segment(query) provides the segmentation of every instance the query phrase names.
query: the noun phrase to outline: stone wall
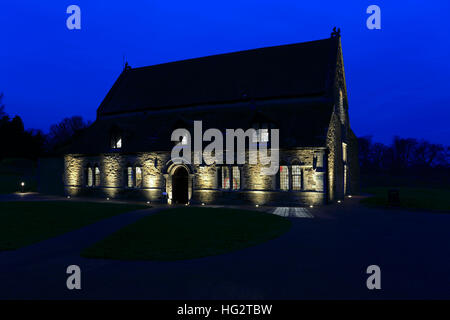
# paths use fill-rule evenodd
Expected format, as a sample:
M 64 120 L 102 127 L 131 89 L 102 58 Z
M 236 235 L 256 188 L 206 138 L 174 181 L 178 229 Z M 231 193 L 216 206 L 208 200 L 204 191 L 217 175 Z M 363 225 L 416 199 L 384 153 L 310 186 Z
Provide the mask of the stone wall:
M 153 153 L 145 153 L 133 155 L 122 155 L 117 153 L 113 153 L 96 156 L 68 155 L 65 156 L 65 172 L 64 181 L 66 194 L 73 196 L 82 196 L 91 195 L 99 197 L 145 199 L 151 201 L 162 201 L 164 197 L 163 192 L 165 188 L 165 181 L 164 177 L 161 173 L 170 155 L 165 152 L 155 152 Z M 142 188 L 126 188 L 126 171 L 128 166 L 140 166 L 142 169 L 143 180 L 142 181 Z M 87 187 L 86 183 L 87 179 L 86 174 L 86 170 L 87 166 L 98 166 L 100 170 L 100 186 L 96 187 Z
M 334 201 L 343 198 L 343 173 L 341 133 L 341 125 L 340 121 L 335 112 L 333 112 L 328 131 L 327 136 L 327 142 L 328 152 L 327 163 L 328 167 L 327 173 L 328 201 Z
M 290 205 L 317 205 L 326 202 L 325 176 L 326 172 L 326 148 L 298 148 L 300 149 L 281 150 L 280 155 L 280 165 L 300 165 L 303 173 L 303 189 L 298 191 L 280 191 L 277 182 L 279 175 L 261 175 L 262 164 L 247 164 L 241 167 L 241 189 L 236 191 L 222 190 L 219 184 L 218 165 L 200 165 L 186 166 L 190 174 L 190 197 L 192 203 L 207 203 L 262 204 L 273 205 L 277 204 Z M 67 194 L 74 196 L 83 196 L 90 195 L 99 197 L 120 198 L 130 198 L 162 202 L 170 202 L 172 189 L 171 176 L 176 165 L 170 163 L 170 152 L 150 152 L 144 153 L 125 155 L 114 153 L 95 156 L 69 155 L 65 156 L 65 189 Z M 141 188 L 126 188 L 126 166 L 138 166 L 142 168 L 143 180 Z M 100 170 L 100 187 L 86 187 L 86 166 L 98 166 Z

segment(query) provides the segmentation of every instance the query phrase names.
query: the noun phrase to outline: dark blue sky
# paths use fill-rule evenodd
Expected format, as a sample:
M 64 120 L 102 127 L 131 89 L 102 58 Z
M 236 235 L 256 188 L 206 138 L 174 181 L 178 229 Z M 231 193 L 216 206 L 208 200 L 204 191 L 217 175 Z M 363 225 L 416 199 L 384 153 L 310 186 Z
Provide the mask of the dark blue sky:
M 373 135 L 375 140 L 387 143 L 396 135 L 428 139 L 433 142 L 449 144 L 450 90 L 450 28 L 447 23 L 450 6 L 448 1 L 347 1 L 284 1 L 280 0 L 232 1 L 85 1 L 76 0 L 70 1 L 10 1 L 2 4 L 0 15 L 1 40 L 0 61 L 0 91 L 5 93 L 6 110 L 10 115 L 20 114 L 27 128 L 40 128 L 47 132 L 49 125 L 71 115 L 79 115 L 94 121 L 96 109 L 122 70 L 124 53 L 132 67 L 142 66 L 226 52 L 327 38 L 335 25 L 341 28 L 344 59 L 349 98 L 350 120 L 356 135 Z M 381 7 L 382 30 L 367 30 L 366 25 L 366 8 L 373 3 Z M 71 3 L 81 7 L 81 30 L 71 31 L 66 28 L 66 9 Z

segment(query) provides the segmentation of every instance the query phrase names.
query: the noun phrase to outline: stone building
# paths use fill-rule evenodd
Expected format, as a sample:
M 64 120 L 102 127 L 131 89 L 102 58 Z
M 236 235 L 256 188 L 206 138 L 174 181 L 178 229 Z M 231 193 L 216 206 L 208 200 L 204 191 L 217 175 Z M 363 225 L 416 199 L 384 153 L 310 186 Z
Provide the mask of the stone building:
M 153 202 L 180 203 L 286 205 L 317 205 L 342 199 L 345 195 L 359 193 L 359 170 L 357 156 L 357 140 L 349 124 L 347 95 L 340 36 L 334 33 L 329 39 L 223 54 L 139 68 L 126 66 L 97 110 L 97 119 L 71 146 L 64 160 L 64 187 L 67 195 L 89 195 L 101 197 L 139 199 Z M 226 165 L 210 164 L 176 164 L 171 158 L 171 151 L 175 143 L 171 141 L 171 133 L 178 128 L 185 128 L 192 132 L 193 122 L 202 120 L 203 129 L 216 128 L 224 132 L 227 128 L 258 129 L 256 139 L 268 139 L 268 129 L 279 128 L 280 167 L 276 175 L 260 175 L 261 164 Z

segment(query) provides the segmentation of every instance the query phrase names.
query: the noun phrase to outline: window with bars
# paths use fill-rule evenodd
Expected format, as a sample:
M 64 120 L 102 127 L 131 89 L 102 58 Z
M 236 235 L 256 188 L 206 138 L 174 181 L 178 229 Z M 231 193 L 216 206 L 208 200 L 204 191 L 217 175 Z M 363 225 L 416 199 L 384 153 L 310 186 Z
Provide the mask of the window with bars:
M 230 172 L 229 168 L 224 166 L 223 168 L 222 166 L 222 189 L 230 189 Z
M 237 166 L 233 166 L 232 169 L 233 170 L 232 173 L 233 182 L 232 189 L 235 190 L 239 190 L 241 186 L 240 172 L 240 168 Z
M 289 190 L 289 170 L 288 166 L 280 166 L 279 174 L 280 176 L 280 189 L 283 190 Z
M 90 167 L 88 167 L 87 170 L 87 186 L 89 186 L 89 187 L 93 186 L 93 178 L 94 180 L 93 173 L 93 169 Z
M 142 171 L 141 167 L 137 167 L 135 168 L 136 182 L 136 186 L 137 188 L 141 188 L 142 186 Z
M 302 176 L 301 167 L 298 165 L 293 165 L 292 168 L 292 189 L 295 190 L 301 190 Z
M 95 174 L 94 185 L 96 186 L 100 186 L 100 171 L 98 166 L 96 166 L 95 169 Z

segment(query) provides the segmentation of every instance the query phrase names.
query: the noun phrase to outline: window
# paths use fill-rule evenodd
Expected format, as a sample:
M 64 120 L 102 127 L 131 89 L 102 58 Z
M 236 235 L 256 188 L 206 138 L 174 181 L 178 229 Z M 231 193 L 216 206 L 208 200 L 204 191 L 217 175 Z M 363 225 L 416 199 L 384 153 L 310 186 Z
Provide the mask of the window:
M 142 186 L 142 171 L 141 167 L 136 167 L 136 187 L 141 188 Z
M 186 135 L 184 135 L 182 136 L 181 145 L 187 145 L 188 143 L 188 136 Z
M 315 168 L 323 168 L 324 164 L 324 155 L 321 153 L 317 153 L 314 155 L 315 159 Z
M 122 148 L 122 138 L 119 136 L 113 136 L 111 139 L 111 148 L 115 149 L 119 149 Z
M 140 188 L 142 187 L 143 179 L 142 168 L 140 167 L 136 167 L 128 166 L 127 169 L 126 173 L 127 175 L 126 184 L 128 188 Z
M 279 175 L 280 173 L 280 189 L 283 190 L 289 190 L 289 170 L 288 166 L 280 166 Z
M 347 145 L 346 143 L 342 143 L 342 154 L 343 160 L 346 164 L 347 160 Z
M 269 132 L 268 125 L 266 124 L 255 124 L 253 127 L 255 130 L 252 137 L 252 142 L 255 143 L 260 142 L 264 143 L 268 143 L 269 141 Z
M 258 138 L 258 130 L 260 129 L 255 129 L 255 130 L 252 135 L 252 141 L 253 143 L 257 143 L 259 139 Z
M 224 166 L 223 168 L 222 166 L 222 189 L 229 189 L 230 187 L 230 172 L 229 167 Z
M 240 188 L 240 182 L 241 184 L 240 177 L 240 168 L 237 166 L 233 166 L 232 169 L 233 184 L 232 187 L 233 190 L 239 190 Z
M 122 135 L 120 129 L 116 127 L 114 127 L 111 131 L 111 148 L 114 149 L 121 149 L 122 147 Z
M 122 138 L 120 137 L 118 137 L 116 141 L 116 147 L 114 147 L 118 149 L 122 147 Z
M 221 169 L 221 188 L 227 190 L 240 190 L 241 188 L 241 179 L 240 170 L 239 166 L 222 166 Z
M 95 169 L 95 174 L 94 185 L 96 186 L 100 186 L 100 171 L 98 166 L 96 166 Z
M 302 176 L 301 167 L 298 165 L 293 165 L 292 168 L 292 189 L 295 190 L 301 190 L 301 185 L 302 181 L 301 180 Z
M 260 129 L 260 142 L 266 143 L 269 142 L 269 130 L 266 128 L 262 128 L 264 129 Z
M 132 167 L 127 167 L 127 185 L 130 189 L 131 188 L 134 186 L 134 182 L 133 169 Z
M 91 167 L 88 167 L 87 170 L 87 186 L 91 187 L 92 185 L 93 187 L 93 171 Z

